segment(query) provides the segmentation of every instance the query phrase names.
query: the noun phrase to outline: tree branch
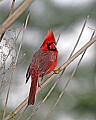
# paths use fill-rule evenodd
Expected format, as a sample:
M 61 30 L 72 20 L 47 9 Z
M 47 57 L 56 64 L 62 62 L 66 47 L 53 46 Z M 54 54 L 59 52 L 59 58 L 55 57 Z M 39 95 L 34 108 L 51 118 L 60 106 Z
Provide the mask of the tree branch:
M 18 19 L 23 12 L 30 6 L 28 5 L 32 5 L 30 4 L 35 0 L 24 0 L 21 4 L 13 13 L 13 14 L 10 15 L 0 26 L 0 38 L 3 32 L 4 33 L 5 30 L 6 32 L 6 29 L 14 23 L 16 19 Z M 1 41 L 0 40 L 0 42 L 1 42 Z

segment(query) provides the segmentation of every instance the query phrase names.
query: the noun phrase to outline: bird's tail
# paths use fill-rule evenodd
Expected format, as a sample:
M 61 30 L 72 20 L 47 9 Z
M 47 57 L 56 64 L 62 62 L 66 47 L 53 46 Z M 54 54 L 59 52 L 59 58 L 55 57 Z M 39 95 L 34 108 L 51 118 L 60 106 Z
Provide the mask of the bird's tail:
M 28 105 L 30 105 L 30 104 L 34 105 L 36 96 L 36 92 L 37 86 L 38 77 L 34 76 L 36 77 L 32 78 L 32 80 L 30 90 L 28 101 Z

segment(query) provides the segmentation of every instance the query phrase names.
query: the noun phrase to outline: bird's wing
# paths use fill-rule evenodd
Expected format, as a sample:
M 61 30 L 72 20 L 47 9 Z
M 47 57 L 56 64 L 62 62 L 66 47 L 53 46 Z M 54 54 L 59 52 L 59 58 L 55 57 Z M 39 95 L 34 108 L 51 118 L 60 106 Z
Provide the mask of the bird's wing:
M 50 72 L 53 70 L 53 65 L 57 58 L 55 53 L 53 52 L 49 52 L 49 51 L 45 53 L 44 52 L 40 60 L 39 61 L 38 66 L 39 64 L 39 69 L 41 73 L 42 77 L 43 76 L 52 68 L 52 70 Z

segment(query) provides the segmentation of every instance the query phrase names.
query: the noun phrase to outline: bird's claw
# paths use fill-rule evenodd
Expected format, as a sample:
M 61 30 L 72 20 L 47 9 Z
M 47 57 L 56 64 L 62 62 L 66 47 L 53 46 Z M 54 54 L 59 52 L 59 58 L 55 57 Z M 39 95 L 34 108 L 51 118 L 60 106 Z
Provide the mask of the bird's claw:
M 57 70 L 54 70 L 54 74 L 59 74 L 61 71 L 59 67 Z
M 42 89 L 41 85 L 40 85 L 38 81 L 38 87 L 40 87 Z

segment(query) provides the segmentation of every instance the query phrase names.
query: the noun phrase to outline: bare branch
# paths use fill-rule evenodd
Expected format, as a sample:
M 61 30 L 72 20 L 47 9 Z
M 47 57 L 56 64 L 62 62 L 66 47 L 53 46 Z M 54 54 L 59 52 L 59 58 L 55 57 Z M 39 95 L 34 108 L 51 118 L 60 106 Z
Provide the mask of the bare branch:
M 2 24 L 1 26 L 0 24 L 0 38 L 3 32 L 4 34 L 4 30 L 5 32 L 7 28 L 13 24 L 14 21 L 15 23 L 15 20 L 19 18 L 19 16 L 30 6 L 28 5 L 32 5 L 30 4 L 35 0 L 24 0 L 20 6 L 13 12 L 14 13 L 10 15 Z M 0 42 L 1 42 L 1 41 L 0 40 Z
M 72 56 L 80 40 L 82 34 L 86 25 L 87 21 L 89 17 L 89 15 L 88 15 L 85 20 L 81 31 L 76 43 L 74 48 L 71 53 L 69 58 Z
M 15 0 L 12 0 L 12 4 L 10 10 L 10 15 L 13 13 L 14 9 Z
M 14 8 L 15 0 L 12 0 L 12 4 L 10 9 L 10 13 L 9 16 L 13 13 Z M 0 41 L 1 41 L 5 33 L 5 31 L 1 34 Z

